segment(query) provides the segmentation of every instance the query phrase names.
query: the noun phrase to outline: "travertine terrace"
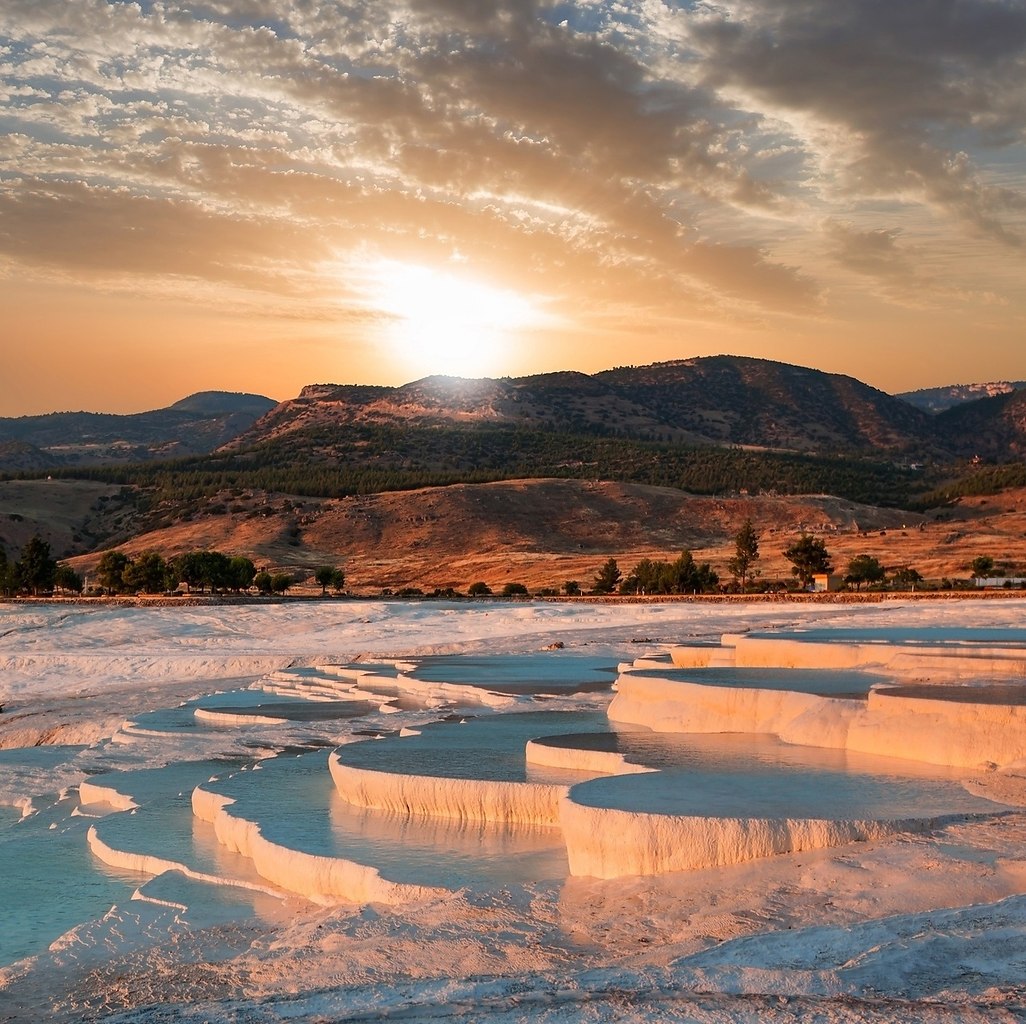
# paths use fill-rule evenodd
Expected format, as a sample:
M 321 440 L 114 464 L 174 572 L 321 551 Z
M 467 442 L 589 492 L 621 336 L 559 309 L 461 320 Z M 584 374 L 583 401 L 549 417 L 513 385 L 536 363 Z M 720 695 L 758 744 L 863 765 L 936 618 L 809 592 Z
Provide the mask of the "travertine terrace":
M 826 634 L 725 635 L 719 646 L 671 647 L 663 656 L 621 665 L 605 724 L 571 714 L 517 714 L 430 726 L 388 739 L 345 745 L 328 758 L 328 771 L 343 802 L 372 815 L 549 828 L 551 840 L 565 844 L 570 874 L 606 878 L 704 868 L 929 829 L 958 817 L 1001 814 L 1005 805 L 971 796 L 963 783 L 1026 757 L 1026 657 L 1016 635 L 938 638 L 911 634 L 867 635 L 837 631 Z M 261 877 L 319 901 L 341 900 L 392 902 L 423 898 L 432 888 L 384 877 L 379 866 L 267 839 L 264 826 L 239 814 L 215 784 L 197 787 L 192 798 L 194 813 L 213 824 L 219 841 L 252 859 Z M 364 703 L 375 695 L 432 702 L 469 698 L 486 708 L 508 706 L 513 698 L 489 687 L 487 663 L 479 686 L 444 679 L 438 668 L 415 662 L 383 666 L 331 666 L 305 673 L 278 672 L 259 685 L 293 696 Z M 523 679 L 543 670 L 544 660 L 523 669 Z M 715 735 L 730 735 L 730 747 L 708 743 Z M 657 750 L 644 739 L 650 731 L 663 736 Z M 817 801 L 808 796 L 819 788 L 829 795 Z M 96 839 L 97 855 L 111 857 Z

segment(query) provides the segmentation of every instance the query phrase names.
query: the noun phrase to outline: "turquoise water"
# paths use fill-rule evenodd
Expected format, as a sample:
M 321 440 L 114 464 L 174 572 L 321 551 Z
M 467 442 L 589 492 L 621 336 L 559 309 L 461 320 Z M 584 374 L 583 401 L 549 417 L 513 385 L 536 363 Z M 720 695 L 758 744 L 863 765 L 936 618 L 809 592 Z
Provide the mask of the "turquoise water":
M 417 816 L 392 815 L 351 806 L 338 796 L 328 771 L 326 751 L 265 761 L 257 771 L 243 773 L 203 787 L 235 799 L 229 813 L 259 824 L 263 835 L 272 842 L 308 853 L 341 858 L 378 869 L 387 880 L 448 888 L 491 886 L 565 877 L 567 870 L 565 850 L 559 829 L 544 827 L 508 827 L 479 822 L 463 822 Z M 367 745 L 384 746 L 388 741 L 376 741 Z
M 339 797 L 329 776 L 326 751 L 274 757 L 253 768 L 239 758 L 248 751 L 299 742 L 309 745 L 383 725 L 382 719 L 338 723 L 339 732 L 317 733 L 315 721 L 287 727 L 230 728 L 196 721 L 196 706 L 245 710 L 274 704 L 304 719 L 307 703 L 250 690 L 212 695 L 190 704 L 137 716 L 132 737 L 93 747 L 46 747 L 0 752 L 0 802 L 32 796 L 29 815 L 0 803 L 0 853 L 5 885 L 0 965 L 43 951 L 64 932 L 129 901 L 136 890 L 156 903 L 184 904 L 195 926 L 274 912 L 275 900 L 258 892 L 214 887 L 173 872 L 154 877 L 106 868 L 89 851 L 85 834 L 93 823 L 101 839 L 115 849 L 161 857 L 200 873 L 266 887 L 249 862 L 216 843 L 212 828 L 191 815 L 191 791 L 198 783 L 236 799 L 235 813 L 259 824 L 268 838 L 283 845 L 373 866 L 390 880 L 451 888 L 487 888 L 566 877 L 566 857 L 559 829 L 501 826 L 379 813 L 349 805 Z M 573 784 L 581 802 L 664 813 L 727 816 L 845 817 L 917 817 L 994 811 L 997 806 L 968 796 L 954 773 L 902 761 L 788 746 L 768 737 L 674 737 L 636 732 L 613 735 L 603 712 L 537 711 L 473 717 L 421 726 L 419 735 L 347 744 L 339 749 L 345 763 L 381 771 L 447 778 Z M 541 696 L 609 685 L 606 660 L 565 657 L 554 655 L 428 659 L 413 674 L 418 677 Z M 656 773 L 579 783 L 580 773 L 526 767 L 524 753 L 528 739 L 567 734 L 566 744 L 594 744 L 660 770 Z M 848 672 L 712 669 L 678 674 L 713 685 L 752 685 L 838 696 L 864 692 L 878 677 Z M 74 786 L 86 775 L 136 800 L 140 810 L 111 814 L 109 805 L 79 807 Z M 392 716 L 389 727 L 420 718 Z M 972 631 L 972 640 L 996 641 L 981 631 Z
M 890 677 L 862 671 L 806 669 L 778 669 L 755 667 L 729 668 L 659 669 L 632 670 L 629 676 L 676 680 L 710 686 L 797 692 L 830 697 L 865 697 L 874 685 L 892 682 Z
M 824 643 L 883 643 L 910 646 L 920 645 L 983 646 L 1018 648 L 1026 647 L 1026 628 L 943 627 L 898 627 L 846 628 L 814 628 L 789 631 L 755 632 L 748 635 L 762 639 L 797 640 Z
M 139 877 L 104 867 L 93 858 L 87 847 L 86 835 L 91 819 L 70 815 L 77 802 L 70 799 L 49 806 L 24 819 L 8 808 L 0 808 L 0 862 L 3 866 L 3 924 L 0 928 L 0 965 L 6 965 L 24 957 L 42 952 L 65 931 L 85 921 L 100 917 L 116 903 L 130 899 Z
M 608 658 L 604 658 L 546 652 L 514 656 L 438 656 L 416 660 L 416 669 L 408 673 L 416 679 L 431 682 L 445 682 L 476 686 L 502 693 L 521 695 L 546 695 L 605 690 L 611 688 L 617 667 Z
M 254 713 L 269 705 L 285 709 L 293 708 L 297 713 L 312 706 L 310 702 L 297 697 L 271 695 L 264 691 L 245 689 L 208 695 L 174 708 L 159 709 L 137 715 L 132 720 L 134 729 L 156 732 L 181 733 L 185 736 L 197 732 L 204 733 L 221 730 L 233 730 L 238 727 L 198 720 L 195 716 L 195 709 L 223 710 L 235 714 Z M 363 711 L 370 706 L 362 702 L 353 703 Z
M 682 816 L 895 820 L 965 814 L 991 814 L 1007 808 L 972 795 L 959 783 L 965 774 L 956 769 L 834 749 L 788 745 L 767 734 L 653 734 L 634 732 L 593 738 L 593 745 L 621 751 L 630 761 L 659 769 L 657 773 L 594 779 L 573 787 L 572 798 L 586 805 Z M 559 741 L 561 745 L 574 746 L 575 736 Z
M 339 750 L 339 758 L 347 765 L 383 771 L 448 778 L 521 782 L 530 780 L 557 783 L 578 781 L 580 777 L 576 772 L 543 771 L 526 767 L 524 751 L 528 740 L 555 733 L 596 731 L 608 728 L 608 720 L 603 712 L 532 712 L 484 716 L 459 722 L 444 722 L 424 726 L 420 735 L 347 745 Z

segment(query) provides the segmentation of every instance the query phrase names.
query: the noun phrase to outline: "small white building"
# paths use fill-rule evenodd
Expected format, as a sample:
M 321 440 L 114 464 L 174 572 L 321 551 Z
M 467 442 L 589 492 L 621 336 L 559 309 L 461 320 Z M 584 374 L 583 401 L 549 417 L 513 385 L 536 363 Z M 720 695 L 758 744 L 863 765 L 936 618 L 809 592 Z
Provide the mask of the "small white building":
M 843 585 L 843 577 L 838 574 L 813 574 L 812 592 L 835 592 L 841 589 Z

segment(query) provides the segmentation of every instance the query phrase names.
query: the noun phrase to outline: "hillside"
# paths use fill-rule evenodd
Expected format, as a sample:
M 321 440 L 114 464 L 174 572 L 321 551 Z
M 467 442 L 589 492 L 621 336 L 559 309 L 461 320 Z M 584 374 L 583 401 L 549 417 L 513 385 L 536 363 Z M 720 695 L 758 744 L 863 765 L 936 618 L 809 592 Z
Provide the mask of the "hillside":
M 937 414 L 938 427 L 951 439 L 951 444 L 956 453 L 965 457 L 977 456 L 1000 461 L 1026 453 L 1026 390 L 1014 390 L 957 406 Z
M 141 495 L 134 489 L 89 481 L 40 479 L 0 481 L 0 547 L 13 559 L 35 533 L 47 540 L 55 557 L 65 558 L 127 539 L 143 528 L 137 505 Z
M 315 438 L 324 446 L 341 443 L 352 428 L 437 429 L 515 429 L 700 445 L 736 445 L 801 452 L 843 452 L 851 454 L 929 453 L 942 450 L 931 416 L 850 377 L 765 360 L 733 356 L 720 356 L 609 370 L 592 375 L 572 371 L 513 378 L 468 380 L 448 377 L 430 377 L 395 388 L 342 385 L 313 385 L 296 398 L 282 403 L 225 447 L 231 451 L 272 447 L 296 433 Z
M 762 359 L 720 356 L 635 367 L 622 367 L 595 375 L 619 393 L 645 405 L 664 421 L 675 423 L 716 443 L 768 447 L 802 451 L 895 452 L 928 450 L 936 443 L 929 418 L 900 401 L 853 378 Z
M 203 392 L 188 397 L 165 409 L 126 415 L 86 412 L 57 412 L 44 415 L 0 418 L 0 471 L 15 472 L 23 470 L 115 463 L 127 463 L 208 453 L 235 437 L 277 403 L 263 396 L 222 392 Z
M 764 553 L 764 573 L 787 576 L 780 551 L 803 526 L 828 536 L 840 559 L 866 551 L 893 565 L 911 561 L 925 574 L 958 577 L 978 553 L 1026 567 L 1025 528 L 1017 508 L 995 511 L 1023 480 L 1021 463 L 1009 462 L 1026 450 L 1026 391 L 1008 391 L 931 415 L 848 377 L 757 359 L 722 356 L 587 373 L 568 372 L 492 380 L 431 377 L 399 387 L 314 384 L 288 402 L 214 392 L 195 394 L 165 410 L 128 417 L 73 413 L 0 421 L 0 428 L 32 438 L 0 441 L 12 468 L 37 478 L 0 482 L 0 543 L 11 556 L 36 531 L 51 542 L 55 555 L 92 566 L 103 549 L 120 546 L 133 553 L 153 546 L 165 554 L 213 547 L 302 574 L 322 564 L 347 563 L 351 583 L 366 593 L 404 585 L 463 588 L 478 577 L 499 585 L 515 576 L 530 586 L 559 586 L 566 578 L 590 577 L 596 561 L 613 553 L 628 565 L 644 556 L 665 557 L 687 546 L 725 572 L 731 538 L 747 516 L 774 542 Z
M 800 497 L 770 496 L 702 497 L 666 488 L 569 480 L 524 480 L 327 499 L 294 500 L 281 495 L 245 494 L 230 503 L 215 497 L 208 513 L 139 535 L 119 546 L 131 554 L 153 547 L 168 555 L 206 547 L 249 556 L 262 567 L 281 568 L 307 578 L 319 564 L 343 565 L 350 590 L 377 595 L 384 588 L 418 586 L 427 592 L 451 586 L 461 590 L 480 578 L 496 589 L 513 580 L 533 588 L 561 586 L 569 578 L 589 583 L 603 560 L 613 554 L 627 570 L 643 557 L 667 558 L 687 547 L 725 576 L 734 534 L 749 516 L 762 535 L 760 569 L 765 579 L 788 579 L 791 570 L 781 552 L 803 528 L 823 537 L 838 567 L 856 554 L 871 553 L 891 569 L 909 563 L 931 578 L 966 578 L 972 558 L 987 553 L 1001 563 L 1026 566 L 1026 489 L 989 499 L 963 499 L 945 511 L 927 516 L 866 506 L 824 495 Z M 99 558 L 99 553 L 72 560 L 77 567 L 88 572 Z

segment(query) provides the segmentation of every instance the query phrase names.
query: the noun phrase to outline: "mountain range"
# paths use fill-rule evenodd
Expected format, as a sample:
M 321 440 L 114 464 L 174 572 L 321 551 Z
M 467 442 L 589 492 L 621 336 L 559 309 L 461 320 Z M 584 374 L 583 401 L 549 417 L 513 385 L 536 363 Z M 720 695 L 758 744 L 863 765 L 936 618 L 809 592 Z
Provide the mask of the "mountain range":
M 998 382 L 927 389 L 891 396 L 854 378 L 768 360 L 734 356 L 715 356 L 609 369 L 594 374 L 566 371 L 513 378 L 473 379 L 433 376 L 400 386 L 317 384 L 306 386 L 297 397 L 278 403 L 265 396 L 214 391 L 194 394 L 167 408 L 129 415 L 77 412 L 0 419 L 0 472 L 39 471 L 95 465 L 140 463 L 212 454 L 264 453 L 270 462 L 301 458 L 313 464 L 337 459 L 348 465 L 391 466 L 394 433 L 401 435 L 401 461 L 439 470 L 450 464 L 465 472 L 475 467 L 475 433 L 515 430 L 523 434 L 616 438 L 670 445 L 734 447 L 757 450 L 945 462 L 975 457 L 1003 461 L 1026 452 L 1026 382 Z M 421 439 L 414 456 L 409 453 L 414 434 Z M 433 439 L 440 458 L 429 456 Z
M 277 404 L 273 399 L 257 395 L 207 390 L 191 395 L 164 409 L 126 415 L 90 412 L 55 412 L 50 414 L 0 419 L 0 471 L 46 470 L 59 467 L 136 462 L 208 453 L 232 439 Z
M 225 446 L 224 451 L 253 451 L 283 444 L 338 458 L 352 441 L 354 430 L 502 429 L 621 438 L 670 444 L 728 446 L 804 453 L 901 456 L 942 461 L 977 456 L 1001 460 L 1026 449 L 1026 392 L 996 385 L 964 388 L 945 410 L 933 414 L 919 392 L 894 397 L 848 376 L 748 357 L 719 356 L 616 368 L 589 375 L 571 371 L 512 378 L 472 379 L 432 376 L 398 387 L 323 384 L 307 386 L 296 398 L 280 403 Z
M 593 375 L 571 371 L 501 379 L 429 377 L 399 387 L 313 383 L 284 403 L 260 396 L 203 391 L 165 409 L 125 416 L 72 412 L 0 420 L 0 472 L 19 479 L 0 480 L 0 545 L 12 556 L 37 532 L 86 570 L 110 546 L 175 553 L 200 547 L 228 550 L 300 574 L 342 555 L 366 592 L 412 582 L 444 587 L 477 574 L 500 581 L 514 563 L 537 586 L 586 573 L 601 551 L 619 551 L 626 560 L 689 545 L 723 561 L 733 532 L 747 514 L 783 538 L 807 527 L 825 531 L 858 553 L 877 534 L 938 574 L 955 574 L 981 550 L 1007 560 L 1023 549 L 1023 517 L 1012 488 L 1026 486 L 1026 389 L 998 384 L 949 389 L 950 407 L 931 413 L 929 392 L 894 397 L 847 376 L 758 359 L 722 356 L 609 369 Z M 953 525 L 960 511 L 992 517 L 971 528 Z M 1001 517 L 993 494 L 1009 494 Z
M 944 386 L 900 393 L 896 396 L 928 412 L 940 412 L 981 398 L 998 396 L 1026 388 L 1026 381 L 1002 381 Z
M 164 409 L 128 415 L 76 411 L 0 419 L 0 472 L 44 471 L 93 465 L 127 464 L 229 453 L 265 454 L 270 463 L 299 458 L 312 463 L 341 460 L 345 465 L 392 466 L 389 446 L 398 431 L 403 462 L 440 470 L 450 464 L 466 472 L 474 468 L 475 433 L 515 430 L 523 434 L 616 438 L 670 445 L 734 447 L 755 450 L 944 462 L 975 457 L 1002 462 L 1026 452 L 1026 382 L 998 382 L 927 389 L 891 396 L 854 378 L 768 360 L 733 356 L 715 356 L 609 369 L 594 374 L 566 371 L 513 378 L 473 379 L 433 376 L 400 386 L 317 384 L 306 386 L 297 397 L 278 403 L 266 396 L 213 391 L 194 394 Z M 431 439 L 437 441 L 438 459 L 430 458 Z M 413 434 L 421 439 L 410 456 Z

